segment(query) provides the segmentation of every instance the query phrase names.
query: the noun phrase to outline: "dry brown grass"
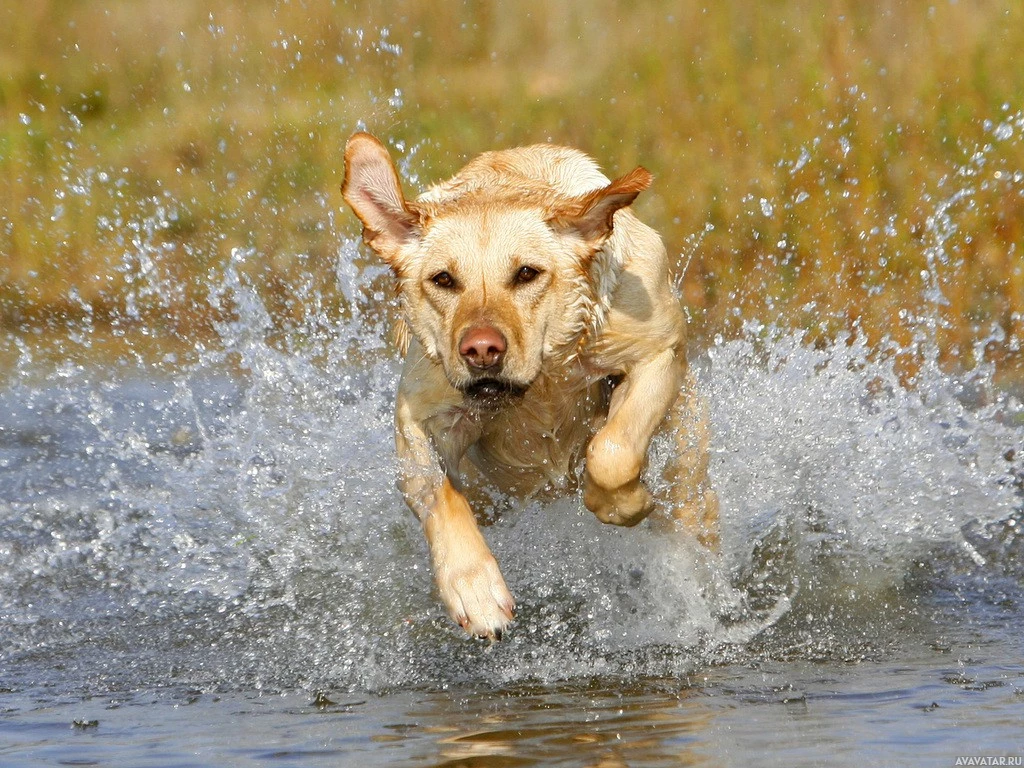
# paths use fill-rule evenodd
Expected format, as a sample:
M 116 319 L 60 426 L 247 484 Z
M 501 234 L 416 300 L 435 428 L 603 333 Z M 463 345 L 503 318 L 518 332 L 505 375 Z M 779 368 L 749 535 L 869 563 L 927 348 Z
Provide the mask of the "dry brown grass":
M 357 235 L 355 219 L 340 212 L 341 147 L 360 123 L 396 143 L 412 175 L 424 182 L 455 170 L 466 158 L 484 149 L 545 140 L 581 146 L 613 173 L 642 163 L 656 174 L 655 187 L 637 205 L 687 267 L 683 287 L 697 334 L 733 333 L 742 318 L 759 318 L 831 336 L 855 325 L 874 340 L 887 336 L 909 342 L 919 315 L 934 316 L 944 361 L 972 360 L 972 345 L 997 325 L 1012 339 L 1024 339 L 1024 178 L 1024 65 L 1024 5 L 1018 2 L 859 2 L 855 0 L 693 3 L 596 0 L 587 3 L 495 2 L 195 2 L 195 0 L 4 3 L 0 17 L 0 314 L 10 329 L 60 326 L 75 316 L 197 334 L 213 316 L 206 295 L 234 247 L 255 249 L 249 266 L 280 323 L 303 316 L 310 294 L 344 310 L 332 274 L 340 235 Z M 1021 374 L 1020 355 L 1005 341 L 986 350 L 1006 371 Z M 145 268 L 161 274 L 159 295 L 146 295 Z M 939 285 L 945 302 L 935 306 L 926 299 L 931 281 Z

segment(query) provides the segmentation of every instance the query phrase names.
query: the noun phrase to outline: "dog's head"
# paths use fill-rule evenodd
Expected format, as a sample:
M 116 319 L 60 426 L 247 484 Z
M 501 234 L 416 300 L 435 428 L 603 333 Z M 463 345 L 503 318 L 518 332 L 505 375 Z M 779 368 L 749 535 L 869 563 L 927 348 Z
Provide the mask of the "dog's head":
M 525 392 L 548 361 L 562 360 L 581 336 L 596 298 L 591 273 L 591 261 L 611 235 L 615 211 L 630 204 L 650 183 L 651 175 L 641 167 L 604 187 L 574 198 L 558 194 L 541 181 L 512 189 L 507 185 L 482 186 L 446 201 L 406 201 L 396 170 L 385 147 L 371 135 L 357 132 L 347 143 L 343 196 L 362 222 L 364 239 L 396 273 L 407 321 L 429 357 L 442 365 L 449 382 L 470 399 L 486 406 L 500 403 L 504 398 Z

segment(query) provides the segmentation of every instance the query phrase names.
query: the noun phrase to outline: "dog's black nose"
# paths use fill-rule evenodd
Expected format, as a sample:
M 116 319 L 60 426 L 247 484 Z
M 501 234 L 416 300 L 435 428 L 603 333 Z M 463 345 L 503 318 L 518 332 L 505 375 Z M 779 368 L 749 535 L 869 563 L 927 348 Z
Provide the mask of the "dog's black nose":
M 505 337 L 496 329 L 490 326 L 478 326 L 468 329 L 462 336 L 459 347 L 460 354 L 471 368 L 482 370 L 494 368 L 500 364 L 506 351 L 507 345 Z

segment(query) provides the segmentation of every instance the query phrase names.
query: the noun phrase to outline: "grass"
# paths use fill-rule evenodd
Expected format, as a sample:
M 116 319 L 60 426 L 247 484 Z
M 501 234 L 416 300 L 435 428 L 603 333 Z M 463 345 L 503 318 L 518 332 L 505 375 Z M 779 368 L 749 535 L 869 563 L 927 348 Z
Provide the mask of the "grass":
M 203 338 L 216 314 L 207 298 L 234 249 L 249 249 L 248 267 L 278 325 L 302 321 L 311 295 L 345 312 L 333 271 L 341 237 L 359 233 L 338 192 L 346 136 L 363 125 L 391 142 L 411 178 L 410 193 L 485 149 L 548 140 L 582 147 L 613 174 L 643 164 L 656 174 L 655 186 L 636 203 L 641 215 L 660 230 L 685 271 L 682 287 L 697 338 L 733 334 L 745 318 L 807 329 L 811 339 L 834 337 L 855 328 L 874 342 L 890 337 L 906 345 L 929 317 L 944 365 L 970 367 L 982 356 L 1019 381 L 1024 375 L 1024 116 L 1024 5 L 1018 2 L 783 0 L 700 4 L 614 0 L 552 4 L 537 2 L 254 2 L 51 1 L 0 7 L 0 322 L 15 333 L 44 332 L 80 322 Z M 915 354 L 902 361 L 912 377 Z

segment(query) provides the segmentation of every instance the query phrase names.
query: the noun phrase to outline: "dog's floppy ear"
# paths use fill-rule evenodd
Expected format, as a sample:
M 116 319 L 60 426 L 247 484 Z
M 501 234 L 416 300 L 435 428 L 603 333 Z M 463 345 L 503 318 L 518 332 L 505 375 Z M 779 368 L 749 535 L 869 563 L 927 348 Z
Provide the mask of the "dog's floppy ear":
M 557 229 L 573 231 L 594 247 L 600 247 L 612 232 L 614 214 L 621 208 L 630 205 L 641 192 L 650 186 L 653 177 L 644 167 L 638 167 L 629 173 L 613 181 L 607 186 L 589 193 L 578 198 L 552 212 L 548 223 Z
M 404 199 L 399 178 L 388 151 L 380 141 L 368 133 L 358 132 L 347 141 L 345 153 L 345 175 L 342 187 L 342 196 L 363 223 L 364 241 L 394 267 L 395 252 L 397 248 L 420 234 L 420 219 Z

